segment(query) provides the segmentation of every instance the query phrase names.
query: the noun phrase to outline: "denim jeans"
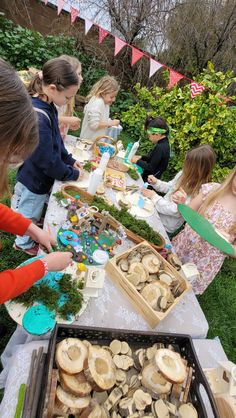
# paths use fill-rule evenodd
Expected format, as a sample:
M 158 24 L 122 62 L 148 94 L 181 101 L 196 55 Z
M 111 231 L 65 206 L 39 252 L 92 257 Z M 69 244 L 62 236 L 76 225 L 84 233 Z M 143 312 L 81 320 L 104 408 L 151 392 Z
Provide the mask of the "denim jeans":
M 18 182 L 16 185 L 17 194 L 19 198 L 18 208 L 18 212 L 26 217 L 30 219 L 35 223 L 41 218 L 42 213 L 43 209 L 47 196 L 47 194 L 41 195 L 33 193 L 26 188 L 25 186 Z M 28 236 L 24 235 L 23 237 L 17 236 L 15 243 L 18 247 L 25 249 L 29 249 L 34 245 L 34 241 Z M 19 195 L 19 190 L 21 192 Z

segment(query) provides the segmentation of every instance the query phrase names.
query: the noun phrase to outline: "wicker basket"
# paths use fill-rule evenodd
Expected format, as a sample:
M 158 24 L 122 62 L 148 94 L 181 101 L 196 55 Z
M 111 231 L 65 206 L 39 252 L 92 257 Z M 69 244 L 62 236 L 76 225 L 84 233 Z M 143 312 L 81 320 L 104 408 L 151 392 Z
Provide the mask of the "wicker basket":
M 93 145 L 93 154 L 97 157 L 101 157 L 102 155 L 100 148 L 102 146 L 109 148 L 111 150 L 113 150 L 113 155 L 112 153 L 111 158 L 114 158 L 118 151 L 117 146 L 115 140 L 111 137 L 106 135 L 102 135 L 102 136 L 97 137 Z M 111 142 L 106 142 L 109 141 Z

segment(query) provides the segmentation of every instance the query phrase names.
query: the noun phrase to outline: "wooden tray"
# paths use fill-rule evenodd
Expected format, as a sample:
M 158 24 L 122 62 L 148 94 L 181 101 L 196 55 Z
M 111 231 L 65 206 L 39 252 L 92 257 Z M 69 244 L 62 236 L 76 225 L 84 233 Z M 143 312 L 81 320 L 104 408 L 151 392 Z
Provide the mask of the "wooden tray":
M 105 268 L 106 271 L 110 278 L 121 290 L 127 298 L 128 298 L 135 308 L 143 317 L 152 328 L 159 324 L 159 322 L 165 318 L 169 313 L 179 302 L 184 296 L 191 287 L 187 280 L 157 252 L 155 251 L 149 243 L 145 241 L 130 249 L 125 252 L 116 256 L 109 260 Z M 133 284 L 129 282 L 117 265 L 117 261 L 129 255 L 129 253 L 135 249 L 137 249 L 141 246 L 149 247 L 149 248 L 159 259 L 162 263 L 162 270 L 170 273 L 179 282 L 181 291 L 182 291 L 181 295 L 175 298 L 175 300 L 166 312 L 158 312 L 153 309 L 143 297 L 139 291 L 135 288 Z
M 126 181 L 125 174 L 122 172 L 109 168 L 107 168 L 104 175 L 104 184 L 108 187 L 110 187 L 116 190 L 121 191 L 125 191 L 126 189 Z M 109 178 L 110 176 L 115 179 L 121 180 L 121 181 L 123 185 L 124 186 L 110 182 Z
M 129 170 L 128 166 L 125 165 L 121 160 L 122 159 L 110 159 L 107 165 L 107 167 L 121 172 L 125 172 L 124 173 L 128 171 Z
M 75 191 L 81 196 L 82 200 L 86 201 L 87 202 L 92 203 L 94 196 L 91 195 L 84 190 L 79 188 L 80 187 L 69 185 L 63 185 L 61 189 L 61 192 L 65 198 L 71 198 L 70 191 Z M 128 239 L 132 241 L 136 244 L 138 244 L 145 241 L 142 237 L 134 233 L 128 229 L 124 227 L 123 227 Z M 150 244 L 156 251 L 160 250 L 164 248 L 165 242 L 164 238 L 158 233 L 162 242 L 161 245 L 158 245 L 150 243 Z M 110 224 L 112 229 L 116 229 L 120 224 L 118 220 L 117 222 L 114 218 L 110 218 Z M 99 218 L 103 217 L 102 213 L 97 212 L 94 216 L 98 218 Z M 82 203 L 81 206 L 82 208 Z

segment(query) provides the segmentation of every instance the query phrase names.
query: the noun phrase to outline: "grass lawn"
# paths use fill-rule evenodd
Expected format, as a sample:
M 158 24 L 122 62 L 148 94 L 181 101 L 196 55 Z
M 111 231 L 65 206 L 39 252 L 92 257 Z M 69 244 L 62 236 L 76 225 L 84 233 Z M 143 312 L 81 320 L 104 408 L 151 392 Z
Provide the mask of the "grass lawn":
M 216 277 L 213 282 L 208 288 L 203 295 L 198 297 L 199 302 L 209 324 L 209 329 L 208 338 L 219 337 L 226 353 L 230 360 L 236 363 L 236 323 L 235 319 L 236 309 L 236 260 L 230 259 L 226 259 L 220 273 Z M 14 268 L 29 257 L 23 253 L 15 251 L 12 247 L 15 238 L 9 234 L 0 232 L 0 238 L 3 245 L 3 249 L 0 254 L 0 270 L 2 271 L 8 268 Z M 8 332 L 6 336 L 0 340 L 0 353 L 2 352 L 11 334 L 13 333 L 16 326 L 7 313 L 3 304 L 0 308 L 0 322 L 7 326 Z M 15 173 L 13 170 L 8 177 L 12 188 L 15 181 Z M 7 199 L 2 202 L 9 205 L 10 199 Z

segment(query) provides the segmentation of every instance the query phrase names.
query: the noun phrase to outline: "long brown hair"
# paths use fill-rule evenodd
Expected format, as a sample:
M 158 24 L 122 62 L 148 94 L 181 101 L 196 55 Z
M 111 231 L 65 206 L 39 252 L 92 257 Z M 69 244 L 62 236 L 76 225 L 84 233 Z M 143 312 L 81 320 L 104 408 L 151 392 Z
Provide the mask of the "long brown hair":
M 176 186 L 176 190 L 183 188 L 187 195 L 191 197 L 197 195 L 200 189 L 201 185 L 210 181 L 212 173 L 216 160 L 216 155 L 214 151 L 210 145 L 205 144 L 194 148 L 187 152 L 184 163 L 183 170 L 182 174 Z
M 48 61 L 43 65 L 42 71 L 39 71 L 34 78 L 30 83 L 28 89 L 29 94 L 33 97 L 36 93 L 41 100 L 49 101 L 46 95 L 43 91 L 43 85 L 48 86 L 46 85 L 54 84 L 59 92 L 73 85 L 78 85 L 79 81 L 76 72 L 73 68 L 71 64 L 63 59 L 56 58 Z
M 14 162 L 18 162 L 26 159 L 34 150 L 38 143 L 38 128 L 37 119 L 29 96 L 25 87 L 16 72 L 8 63 L 1 59 L 0 60 L 0 163 L 1 167 L 0 190 L 0 196 L 3 196 L 8 191 L 7 172 L 9 164 Z
M 90 91 L 86 98 L 88 101 L 92 96 L 101 97 L 109 93 L 116 93 L 118 92 L 120 87 L 117 81 L 114 77 L 107 75 L 105 76 L 104 76 L 96 82 Z
M 207 209 L 218 199 L 226 192 L 231 190 L 232 186 L 232 183 L 236 174 L 236 165 L 234 168 L 227 177 L 221 185 L 215 189 L 210 193 L 209 194 L 205 200 L 199 211 L 202 214 L 206 213 Z

